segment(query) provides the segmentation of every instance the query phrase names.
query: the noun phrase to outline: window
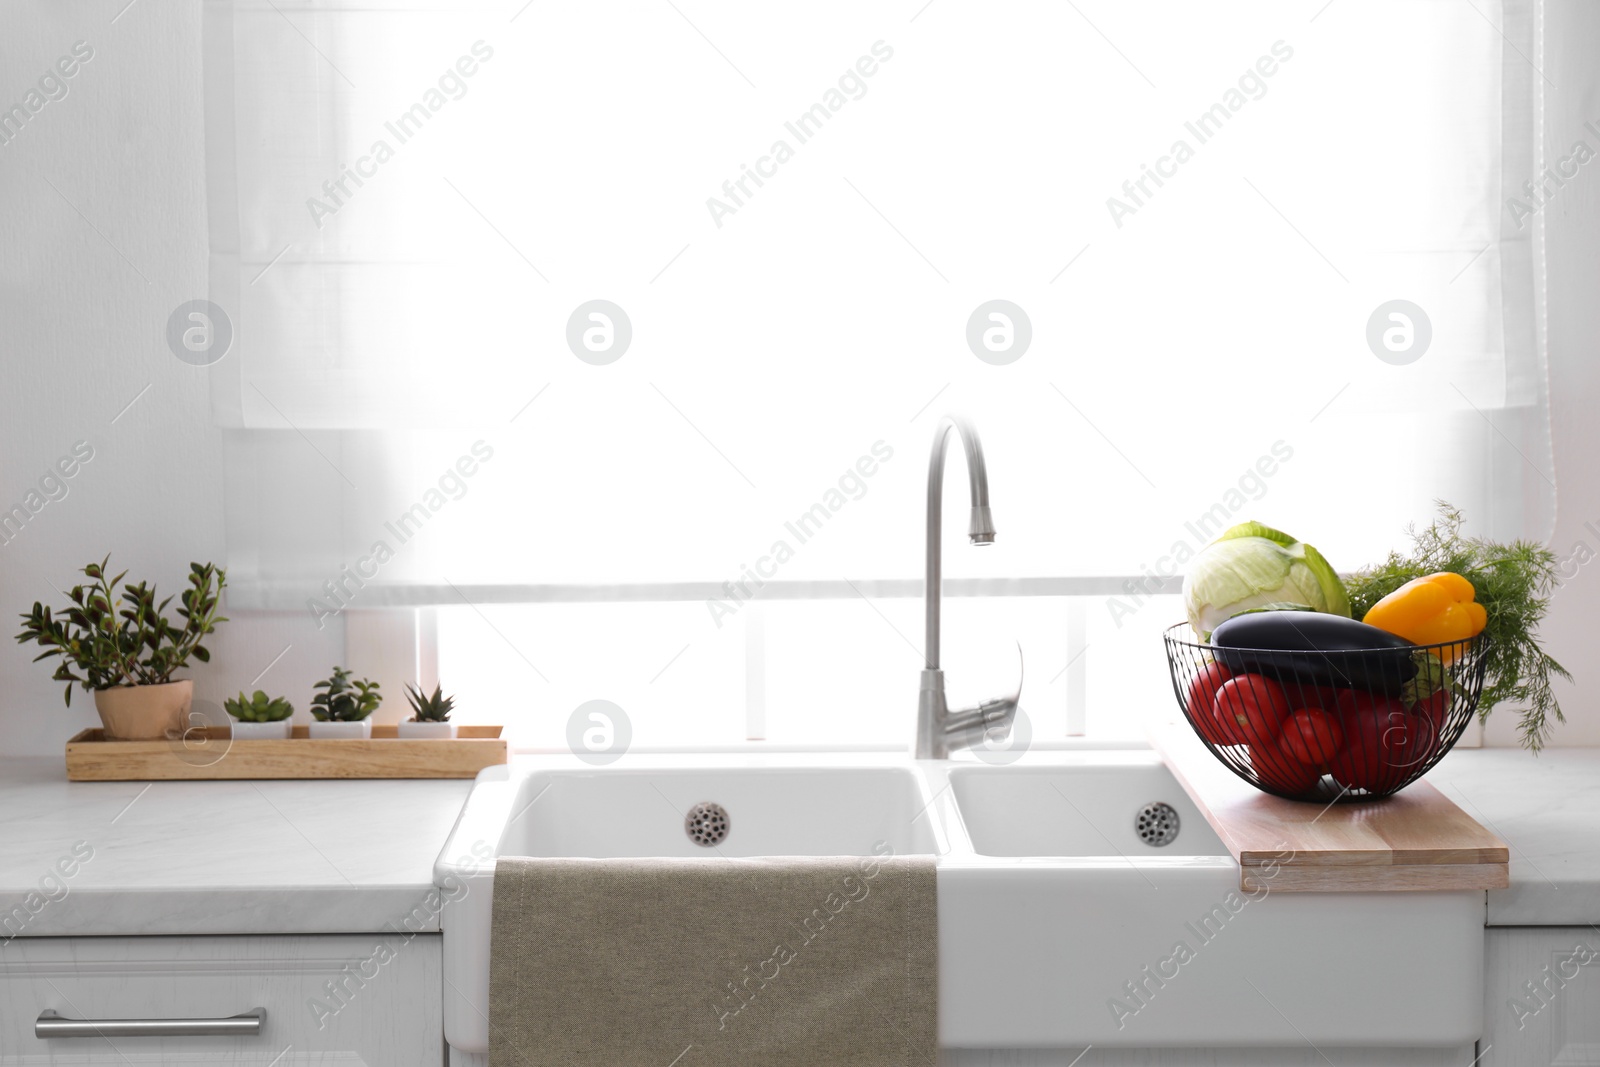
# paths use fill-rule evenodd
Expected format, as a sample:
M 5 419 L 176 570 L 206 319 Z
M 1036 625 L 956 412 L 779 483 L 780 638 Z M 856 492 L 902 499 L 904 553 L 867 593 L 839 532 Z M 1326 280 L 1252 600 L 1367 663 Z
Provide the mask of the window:
M 442 670 L 475 704 L 516 700 L 523 743 L 559 746 L 569 704 L 624 691 L 640 743 L 902 741 L 914 701 L 926 446 L 943 410 L 965 411 L 984 435 L 999 540 L 977 553 L 947 534 L 946 575 L 993 597 L 950 599 L 946 640 L 952 687 L 1012 684 L 1015 638 L 1028 653 L 1027 709 L 1044 736 L 1138 734 L 1139 709 L 1164 698 L 1157 630 L 1182 614 L 1169 598 L 1184 558 L 1230 522 L 1260 517 L 1313 542 L 1345 570 L 1377 557 L 1443 496 L 1490 536 L 1546 535 L 1553 503 L 1538 298 L 1540 211 L 1510 203 L 1546 166 L 1533 122 L 1541 89 L 1534 5 L 1341 0 L 1332 5 L 1112 3 L 761 8 L 727 4 L 548 6 L 215 0 L 208 7 L 208 138 L 215 302 L 237 322 L 235 352 L 212 368 L 214 410 L 229 434 L 229 559 L 238 607 L 287 607 L 328 626 L 372 608 L 427 610 Z M 946 490 L 948 531 L 965 522 L 959 470 Z M 758 606 L 726 594 L 750 573 L 765 581 Z

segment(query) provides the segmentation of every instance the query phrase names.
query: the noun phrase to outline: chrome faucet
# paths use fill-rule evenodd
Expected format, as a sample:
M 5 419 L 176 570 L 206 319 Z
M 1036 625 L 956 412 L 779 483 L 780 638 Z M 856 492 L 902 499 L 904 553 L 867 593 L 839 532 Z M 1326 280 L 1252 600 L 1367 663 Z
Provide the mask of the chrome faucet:
M 968 535 L 972 545 L 992 545 L 995 535 L 988 500 L 987 474 L 981 443 L 975 429 L 964 417 L 948 414 L 942 417 L 935 431 L 929 463 L 927 502 L 925 573 L 925 667 L 921 674 L 914 756 L 918 759 L 947 759 L 952 751 L 976 746 L 986 739 L 1003 740 L 1009 736 L 1019 703 L 1021 685 L 1011 697 L 985 701 L 974 707 L 952 711 L 946 701 L 943 672 L 940 666 L 940 626 L 942 579 L 941 527 L 944 465 L 950 431 L 955 430 L 965 450 L 971 501 Z

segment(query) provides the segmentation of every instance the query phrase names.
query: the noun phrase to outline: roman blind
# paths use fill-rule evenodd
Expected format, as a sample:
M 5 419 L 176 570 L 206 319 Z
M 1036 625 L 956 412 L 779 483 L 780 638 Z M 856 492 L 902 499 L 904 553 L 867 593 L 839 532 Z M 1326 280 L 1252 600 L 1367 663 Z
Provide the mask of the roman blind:
M 954 554 L 946 573 L 1021 584 L 1100 576 L 1164 578 L 1227 523 L 1259 517 L 1315 543 L 1343 570 L 1376 558 L 1445 497 L 1491 536 L 1546 535 L 1554 502 L 1539 293 L 1541 228 L 1581 130 L 1543 149 L 1538 6 L 1525 0 L 1241 2 L 758 5 L 650 0 L 599 5 L 338 0 L 207 0 L 205 34 L 212 303 L 231 320 L 232 347 L 210 366 L 214 417 L 228 428 L 228 557 L 237 605 L 304 609 L 333 582 L 365 606 L 453 600 L 453 586 L 572 597 L 685 596 L 756 578 L 782 593 L 917 579 L 927 444 L 939 414 L 964 411 L 984 435 L 999 537 L 990 552 Z

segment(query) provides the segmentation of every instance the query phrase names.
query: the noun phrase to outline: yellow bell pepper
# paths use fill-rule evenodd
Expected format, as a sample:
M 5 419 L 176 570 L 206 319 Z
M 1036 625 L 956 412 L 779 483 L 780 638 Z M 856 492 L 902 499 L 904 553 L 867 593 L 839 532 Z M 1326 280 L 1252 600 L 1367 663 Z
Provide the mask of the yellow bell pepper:
M 1442 572 L 1409 581 L 1377 602 L 1364 617 L 1364 622 L 1421 645 L 1466 641 L 1483 631 L 1487 621 L 1485 608 L 1474 601 L 1475 591 L 1470 581 L 1461 575 L 1449 572 Z M 1458 648 L 1440 649 L 1440 658 L 1447 664 L 1458 658 Z

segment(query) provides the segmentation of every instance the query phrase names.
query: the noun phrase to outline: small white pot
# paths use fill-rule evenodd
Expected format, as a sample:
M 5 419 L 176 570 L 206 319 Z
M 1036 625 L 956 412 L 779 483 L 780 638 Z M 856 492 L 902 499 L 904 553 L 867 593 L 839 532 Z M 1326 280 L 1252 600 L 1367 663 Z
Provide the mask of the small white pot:
M 333 722 L 313 721 L 309 727 L 309 735 L 311 739 L 370 739 L 372 725 L 369 718 L 353 722 Z
M 289 719 L 270 722 L 245 722 L 234 719 L 231 723 L 232 736 L 234 740 L 285 740 L 291 738 L 292 724 Z
M 456 737 L 456 724 L 448 722 L 418 721 L 403 721 L 398 724 L 398 737 L 402 739 L 450 739 Z

